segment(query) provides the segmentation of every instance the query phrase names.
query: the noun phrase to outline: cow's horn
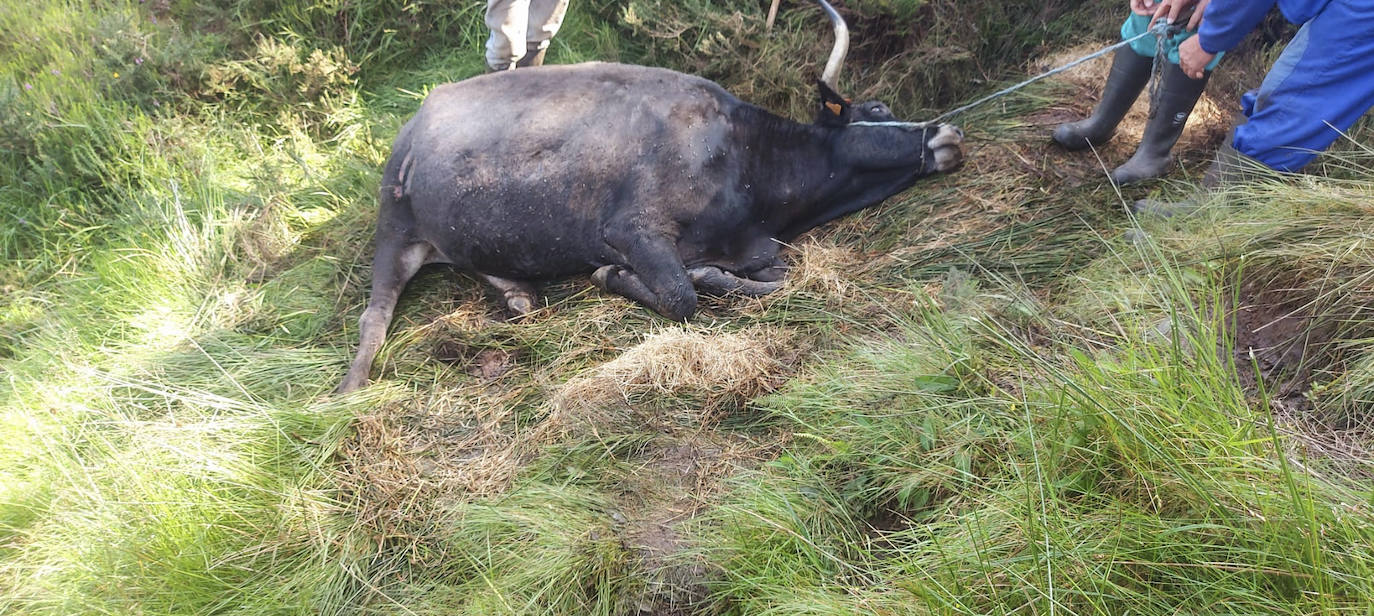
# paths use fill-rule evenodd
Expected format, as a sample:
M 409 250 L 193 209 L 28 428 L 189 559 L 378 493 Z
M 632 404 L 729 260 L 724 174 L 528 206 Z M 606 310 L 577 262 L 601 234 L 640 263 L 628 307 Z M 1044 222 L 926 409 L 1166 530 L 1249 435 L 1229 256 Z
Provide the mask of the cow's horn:
M 848 29 L 841 15 L 825 0 L 818 0 L 833 24 L 835 39 L 835 43 L 820 79 L 833 89 L 836 89 L 836 81 L 848 50 L 849 42 Z

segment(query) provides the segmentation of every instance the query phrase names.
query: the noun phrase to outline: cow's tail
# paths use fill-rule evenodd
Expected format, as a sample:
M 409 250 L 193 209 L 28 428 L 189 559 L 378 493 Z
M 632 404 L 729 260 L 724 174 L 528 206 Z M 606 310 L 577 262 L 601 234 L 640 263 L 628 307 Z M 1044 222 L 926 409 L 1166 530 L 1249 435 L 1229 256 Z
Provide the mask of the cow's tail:
M 412 155 L 410 134 L 411 124 L 407 123 L 401 130 L 394 142 L 391 155 L 383 171 L 380 193 L 380 200 L 384 207 L 390 204 L 401 205 L 409 203 L 410 191 L 414 159 Z

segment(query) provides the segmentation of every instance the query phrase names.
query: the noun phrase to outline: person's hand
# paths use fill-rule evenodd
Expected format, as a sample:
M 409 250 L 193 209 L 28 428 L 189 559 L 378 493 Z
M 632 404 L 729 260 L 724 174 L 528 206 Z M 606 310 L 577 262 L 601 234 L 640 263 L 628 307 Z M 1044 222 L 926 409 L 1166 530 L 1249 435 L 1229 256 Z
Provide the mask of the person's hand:
M 1202 49 L 1198 36 L 1193 36 L 1181 43 L 1178 50 L 1180 70 L 1193 79 L 1202 79 L 1206 66 L 1214 59 L 1215 54 L 1209 53 Z
M 1150 23 L 1151 28 L 1160 17 L 1167 16 L 1167 23 L 1172 24 L 1177 18 L 1182 13 L 1189 8 L 1200 3 L 1200 0 L 1163 0 L 1154 9 Z M 1200 21 L 1200 17 L 1202 12 L 1200 8 L 1194 11 L 1194 18 Z M 1193 23 L 1191 19 L 1189 24 Z
M 1211 0 L 1198 0 L 1195 5 L 1194 12 L 1190 18 L 1186 30 L 1196 32 L 1203 19 L 1203 15 L 1205 10 L 1209 4 Z
M 1153 5 L 1155 0 L 1129 0 L 1129 6 L 1131 11 L 1135 14 L 1143 16 L 1152 16 L 1155 10 Z

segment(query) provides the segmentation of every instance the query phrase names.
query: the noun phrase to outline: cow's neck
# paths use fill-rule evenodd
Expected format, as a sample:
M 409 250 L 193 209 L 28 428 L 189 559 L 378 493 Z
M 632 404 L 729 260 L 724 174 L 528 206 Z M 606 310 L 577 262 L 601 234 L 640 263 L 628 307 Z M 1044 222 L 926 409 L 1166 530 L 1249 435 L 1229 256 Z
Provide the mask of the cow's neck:
M 803 124 L 779 117 L 753 106 L 747 110 L 749 120 L 736 125 L 748 128 L 743 136 L 747 150 L 744 184 L 748 185 L 758 219 L 772 236 L 787 242 L 808 230 L 835 219 L 873 205 L 911 184 L 908 172 L 897 172 L 888 177 L 868 177 L 837 161 L 834 141 L 840 130 L 809 124 Z

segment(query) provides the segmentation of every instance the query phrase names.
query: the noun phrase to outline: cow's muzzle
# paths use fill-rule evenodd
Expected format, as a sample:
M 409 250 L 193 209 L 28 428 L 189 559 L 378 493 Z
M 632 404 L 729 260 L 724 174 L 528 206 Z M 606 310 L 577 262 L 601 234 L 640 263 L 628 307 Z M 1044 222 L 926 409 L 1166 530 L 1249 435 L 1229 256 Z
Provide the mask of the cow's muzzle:
M 941 124 L 935 134 L 927 142 L 927 147 L 935 154 L 935 169 L 939 172 L 948 172 L 957 169 L 963 162 L 962 144 L 964 136 L 963 131 L 955 126 L 947 124 Z

